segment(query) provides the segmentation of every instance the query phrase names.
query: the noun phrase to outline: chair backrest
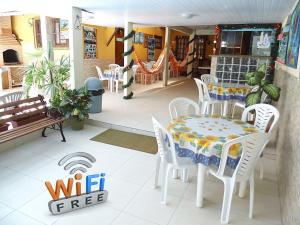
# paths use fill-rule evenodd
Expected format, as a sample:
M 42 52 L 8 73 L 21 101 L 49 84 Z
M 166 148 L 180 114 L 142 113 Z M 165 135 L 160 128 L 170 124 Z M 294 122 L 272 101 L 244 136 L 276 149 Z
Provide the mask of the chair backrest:
M 216 76 L 209 74 L 202 74 L 201 76 L 201 80 L 206 84 L 212 83 L 214 84 L 218 83 L 218 78 Z
M 171 119 L 174 119 L 180 116 L 184 116 L 199 115 L 200 110 L 198 104 L 190 99 L 182 97 L 180 97 L 172 100 L 169 104 L 169 111 Z
M 123 79 L 123 75 L 124 75 L 123 71 L 124 67 L 117 67 L 115 70 L 115 79 L 118 80 L 122 81 Z
M 199 96 L 198 101 L 199 104 L 204 102 L 205 101 L 209 101 L 210 99 L 208 88 L 206 84 L 202 81 L 200 79 L 194 78 L 195 81 L 198 88 L 198 92 Z
M 138 65 L 133 65 L 132 68 L 134 74 L 136 74 L 137 68 L 138 70 Z
M 273 106 L 272 105 L 260 103 L 261 104 L 258 104 L 252 105 L 244 109 L 241 120 L 247 122 L 247 120 L 249 113 L 254 112 L 255 114 L 254 126 L 258 129 L 263 132 L 268 132 L 272 131 L 272 130 L 277 123 L 280 115 L 279 111 Z
M 223 176 L 226 166 L 227 162 L 227 158 L 231 147 L 235 145 L 241 145 L 242 150 L 242 154 L 239 162 L 232 176 L 236 179 L 237 182 L 244 181 L 248 180 L 252 174 L 256 164 L 266 144 L 269 139 L 270 134 L 258 132 L 237 138 L 226 142 L 223 146 L 221 158 L 219 167 L 217 173 L 218 176 Z
M 153 130 L 154 128 L 155 136 L 157 141 L 158 147 L 158 153 L 159 153 L 161 157 L 165 157 L 164 159 L 169 163 L 171 163 L 175 165 L 178 165 L 178 162 L 176 153 L 175 148 L 175 144 L 172 136 L 161 124 L 154 116 L 152 116 Z M 171 155 L 171 158 L 166 155 L 169 154 Z
M 109 70 L 110 70 L 114 73 L 116 68 L 121 66 L 117 65 L 119 64 L 109 64 Z
M 22 99 L 23 95 L 23 92 L 19 91 L 21 92 L 15 92 L 6 94 L 2 96 L 0 96 L 0 102 L 4 103 L 3 104 L 12 102 L 17 101 L 21 99 Z
M 104 76 L 100 67 L 96 66 L 97 73 L 100 80 L 104 79 Z

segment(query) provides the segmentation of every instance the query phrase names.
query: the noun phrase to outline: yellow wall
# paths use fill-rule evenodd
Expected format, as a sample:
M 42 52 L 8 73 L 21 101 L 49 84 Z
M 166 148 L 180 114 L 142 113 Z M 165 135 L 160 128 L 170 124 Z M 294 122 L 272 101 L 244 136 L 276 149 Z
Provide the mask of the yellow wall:
M 155 49 L 155 59 L 156 61 L 160 54 L 163 49 L 165 37 L 165 29 L 160 27 L 145 27 L 141 28 L 135 28 L 134 30 L 137 32 L 142 32 L 145 34 L 162 36 L 162 49 Z M 147 61 L 147 48 L 145 48 L 143 44 L 134 44 L 134 46 L 137 56 L 143 61 Z
M 35 48 L 34 43 L 33 27 L 32 22 L 32 18 L 38 17 L 38 15 L 32 14 L 27 14 L 29 15 L 20 16 L 12 16 L 11 20 L 12 22 L 12 27 L 13 33 L 17 35 L 20 40 L 21 38 L 22 42 L 21 42 L 23 53 L 23 60 L 25 64 L 29 63 L 33 57 L 29 54 L 33 52 Z
M 114 27 L 106 27 L 90 25 L 86 25 L 84 26 L 96 28 L 97 44 L 97 58 L 100 59 L 114 61 L 115 59 L 115 40 L 114 37 L 108 46 L 106 46 L 106 44 L 107 42 L 113 33 L 114 33 L 115 29 Z

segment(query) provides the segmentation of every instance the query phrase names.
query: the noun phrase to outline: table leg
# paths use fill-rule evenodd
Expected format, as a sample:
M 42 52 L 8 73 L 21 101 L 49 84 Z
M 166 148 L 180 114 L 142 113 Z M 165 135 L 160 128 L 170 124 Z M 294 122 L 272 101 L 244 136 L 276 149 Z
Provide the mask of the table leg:
M 113 79 L 112 77 L 110 80 L 110 92 L 113 92 L 114 88 L 114 84 Z
M 227 100 L 225 101 L 224 102 L 223 115 L 223 117 L 226 117 L 228 112 L 228 100 Z
M 207 167 L 204 165 L 200 163 L 199 162 L 198 166 L 197 187 L 197 192 L 196 203 L 196 207 L 202 207 L 203 205 L 203 198 L 204 186 L 206 173 Z
M 244 198 L 246 193 L 247 183 L 247 181 L 242 181 L 244 182 L 240 182 L 239 191 L 239 196 L 240 198 Z

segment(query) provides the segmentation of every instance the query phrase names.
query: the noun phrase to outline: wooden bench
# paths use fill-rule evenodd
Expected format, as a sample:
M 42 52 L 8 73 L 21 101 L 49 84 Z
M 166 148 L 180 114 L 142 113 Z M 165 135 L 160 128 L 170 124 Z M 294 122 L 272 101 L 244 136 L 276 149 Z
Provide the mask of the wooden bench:
M 62 137 L 62 141 L 65 142 L 66 140 L 63 133 L 63 126 L 62 126 L 64 119 L 60 118 L 56 119 L 49 117 L 47 110 L 46 103 L 43 96 L 39 95 L 40 96 L 20 100 L 0 105 L 0 125 L 6 124 L 10 124 L 12 127 L 12 129 L 0 132 L 0 144 L 14 139 L 28 134 L 42 129 L 42 136 L 46 138 L 45 132 L 47 128 L 60 131 Z

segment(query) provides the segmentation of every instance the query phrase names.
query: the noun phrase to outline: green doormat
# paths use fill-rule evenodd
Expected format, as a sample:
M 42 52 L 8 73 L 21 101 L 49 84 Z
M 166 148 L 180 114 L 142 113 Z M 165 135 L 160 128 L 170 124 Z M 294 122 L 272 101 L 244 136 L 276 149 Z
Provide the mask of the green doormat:
M 93 141 L 101 142 L 103 143 L 117 146 L 136 150 L 148 153 L 155 154 L 157 153 L 157 145 L 156 138 L 154 137 L 139 134 L 121 131 L 112 129 L 108 129 L 108 130 L 96 136 L 91 139 Z

